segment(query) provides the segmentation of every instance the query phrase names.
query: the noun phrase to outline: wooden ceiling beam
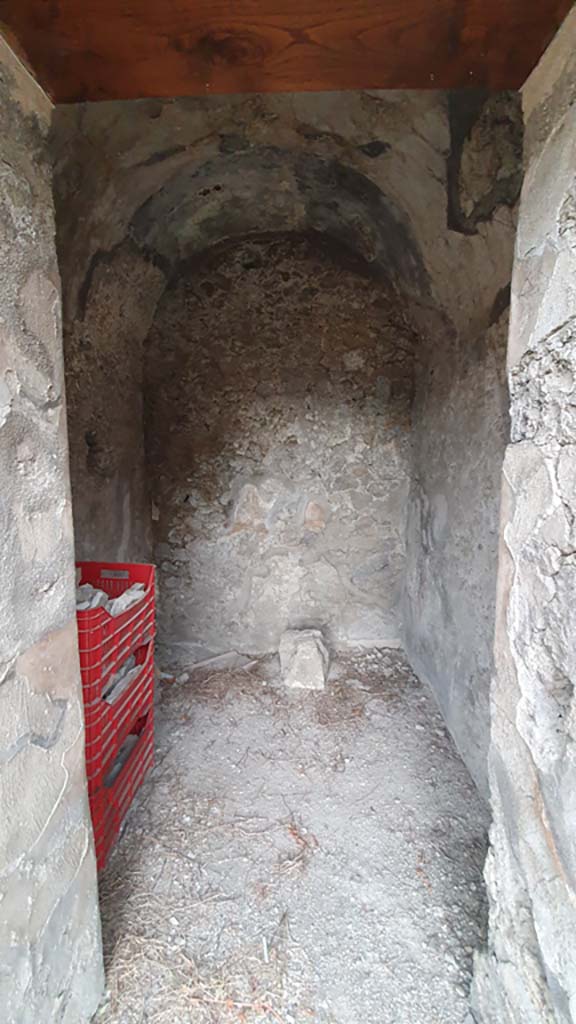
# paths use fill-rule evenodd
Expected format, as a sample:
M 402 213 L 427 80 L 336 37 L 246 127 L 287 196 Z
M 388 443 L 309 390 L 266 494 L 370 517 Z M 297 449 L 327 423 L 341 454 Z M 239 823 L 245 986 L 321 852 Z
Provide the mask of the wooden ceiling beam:
M 520 87 L 536 63 L 571 7 L 574 0 L 0 0 L 0 24 L 10 43 L 15 44 L 47 92 L 58 102 L 254 92 L 288 92 L 348 89 L 411 89 L 481 87 L 496 90 Z

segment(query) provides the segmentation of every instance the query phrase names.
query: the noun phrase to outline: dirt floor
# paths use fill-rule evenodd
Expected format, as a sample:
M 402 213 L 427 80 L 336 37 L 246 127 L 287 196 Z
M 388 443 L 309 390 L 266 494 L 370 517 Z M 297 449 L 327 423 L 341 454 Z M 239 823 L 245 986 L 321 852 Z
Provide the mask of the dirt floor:
M 481 942 L 486 921 L 482 878 L 487 814 L 427 692 L 414 677 L 399 652 L 382 650 L 339 659 L 326 692 L 285 691 L 279 683 L 275 659 L 262 659 L 241 671 L 192 671 L 187 682 L 164 678 L 157 710 L 157 761 L 130 812 L 125 829 L 100 882 L 108 987 L 107 1000 L 97 1017 L 98 1024 L 415 1024 L 461 1024 L 465 1020 L 472 951 Z

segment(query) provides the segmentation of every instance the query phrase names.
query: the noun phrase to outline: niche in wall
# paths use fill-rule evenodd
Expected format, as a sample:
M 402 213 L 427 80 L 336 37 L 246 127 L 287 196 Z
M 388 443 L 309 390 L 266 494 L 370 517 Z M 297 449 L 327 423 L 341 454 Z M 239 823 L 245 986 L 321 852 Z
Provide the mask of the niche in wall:
M 250 651 L 274 650 L 285 627 L 322 625 L 335 645 L 399 644 L 399 610 L 404 569 L 404 532 L 408 491 L 414 337 L 391 290 L 368 267 L 335 244 L 311 235 L 280 235 L 225 243 L 179 268 L 162 299 L 145 346 L 145 407 L 148 468 L 161 599 L 161 640 L 191 647 L 193 654 L 237 648 Z

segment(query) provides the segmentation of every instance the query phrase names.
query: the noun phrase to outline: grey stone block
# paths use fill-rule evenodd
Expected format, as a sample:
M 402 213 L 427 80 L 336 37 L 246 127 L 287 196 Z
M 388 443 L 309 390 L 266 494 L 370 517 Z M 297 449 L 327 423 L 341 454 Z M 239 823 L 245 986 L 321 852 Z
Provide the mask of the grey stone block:
M 291 688 L 298 688 L 316 690 L 324 689 L 329 663 L 329 653 L 324 643 L 321 631 L 314 629 L 287 630 L 280 639 L 279 652 L 282 675 L 285 685 Z

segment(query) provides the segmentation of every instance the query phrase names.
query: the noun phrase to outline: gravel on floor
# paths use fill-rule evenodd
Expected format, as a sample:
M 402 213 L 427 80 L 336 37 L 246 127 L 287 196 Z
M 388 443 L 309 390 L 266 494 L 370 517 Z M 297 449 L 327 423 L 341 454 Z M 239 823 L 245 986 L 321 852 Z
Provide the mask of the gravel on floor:
M 461 1024 L 465 1020 L 473 950 L 483 941 L 486 906 L 481 872 L 486 848 L 487 812 L 449 738 L 430 694 L 416 679 L 399 651 L 376 650 L 348 654 L 336 660 L 325 692 L 287 691 L 279 681 L 276 658 L 262 658 L 237 671 L 190 670 L 186 682 L 180 669 L 162 679 L 156 713 L 156 764 L 138 795 L 100 884 L 108 996 L 95 1020 L 101 1024 Z

